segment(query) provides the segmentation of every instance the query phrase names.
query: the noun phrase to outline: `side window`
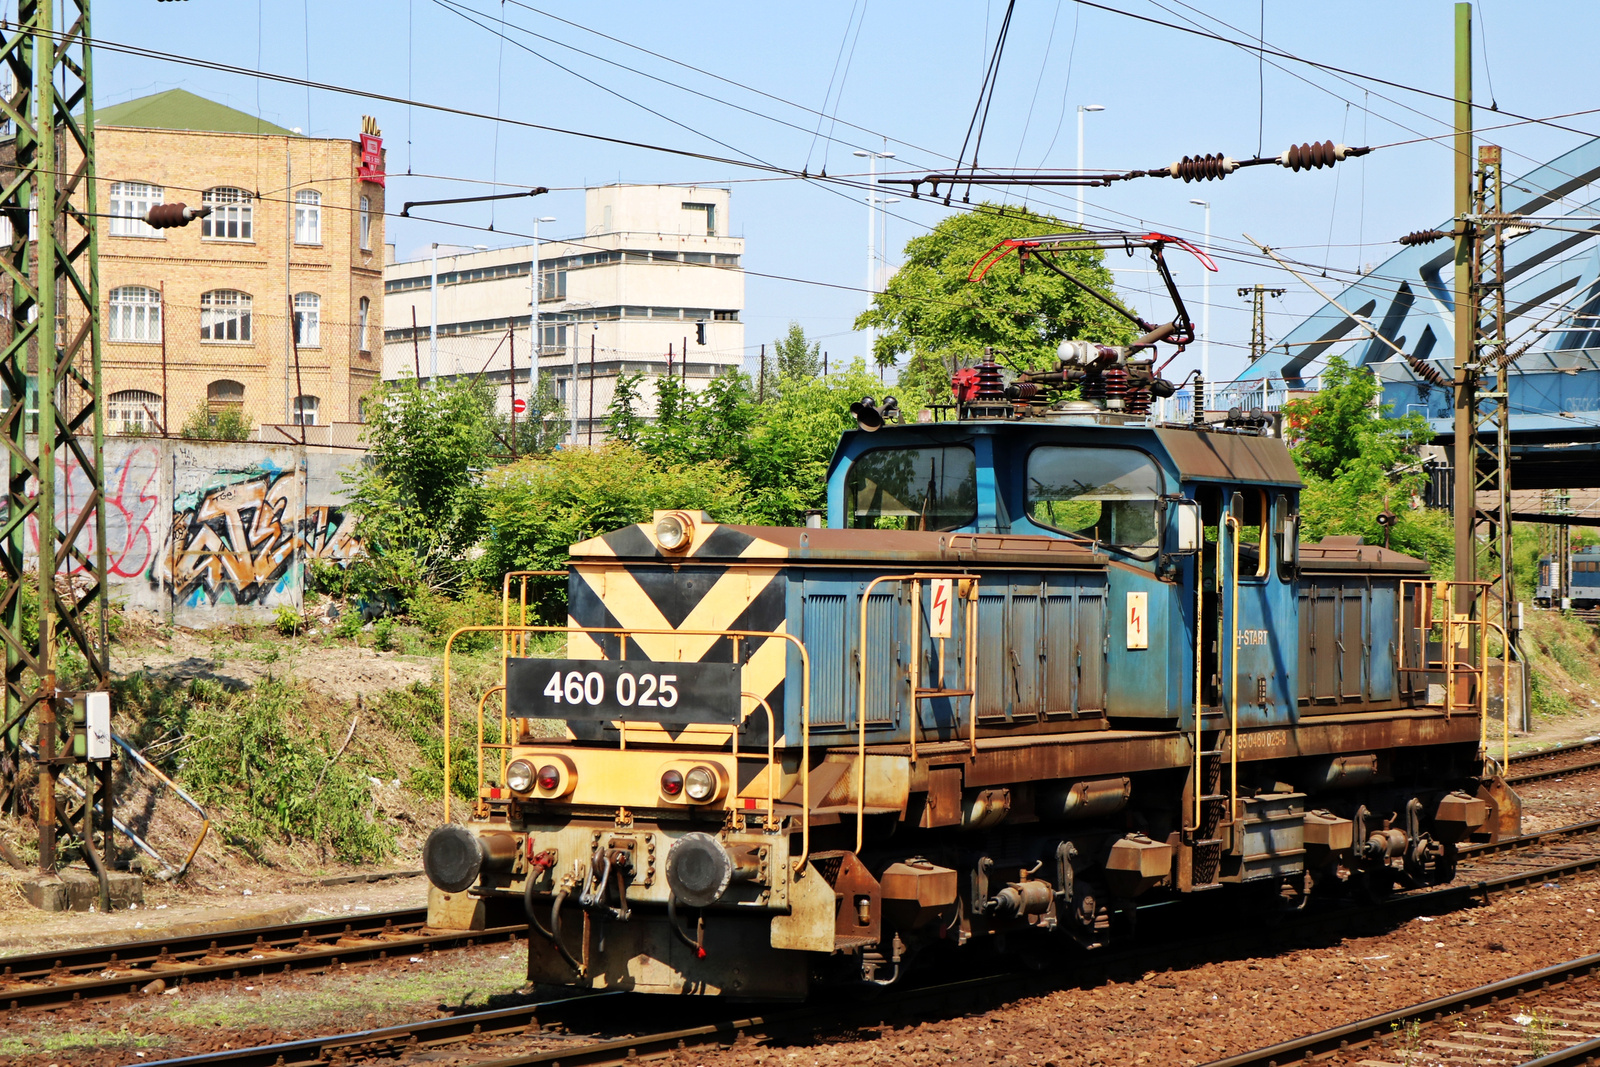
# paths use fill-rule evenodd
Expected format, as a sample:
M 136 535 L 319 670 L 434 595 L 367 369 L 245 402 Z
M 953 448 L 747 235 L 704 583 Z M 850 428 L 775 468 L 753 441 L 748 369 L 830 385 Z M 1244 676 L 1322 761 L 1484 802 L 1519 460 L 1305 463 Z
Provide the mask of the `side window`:
M 1298 516 L 1292 509 L 1290 498 L 1285 494 L 1276 494 L 1274 506 L 1274 531 L 1278 554 L 1278 567 L 1280 579 L 1287 582 L 1296 580 L 1295 571 L 1298 559 Z
M 1264 578 L 1268 573 L 1270 553 L 1268 531 L 1267 496 L 1264 490 L 1257 488 L 1244 488 L 1237 491 L 1242 503 L 1242 513 L 1235 517 L 1240 524 L 1239 537 L 1239 575 L 1241 579 L 1253 577 Z

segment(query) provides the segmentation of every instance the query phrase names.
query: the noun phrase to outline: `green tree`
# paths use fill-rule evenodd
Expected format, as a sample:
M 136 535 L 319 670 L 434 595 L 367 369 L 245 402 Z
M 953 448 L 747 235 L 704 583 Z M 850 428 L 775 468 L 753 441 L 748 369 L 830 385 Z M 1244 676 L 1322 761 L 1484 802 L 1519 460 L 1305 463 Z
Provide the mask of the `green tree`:
M 1039 267 L 1023 272 L 1014 253 L 993 266 L 981 282 L 969 280 L 969 273 L 983 255 L 1004 239 L 1064 232 L 1069 225 L 1018 206 L 984 202 L 976 211 L 951 215 L 930 232 L 906 243 L 904 264 L 855 322 L 855 329 L 879 329 L 872 357 L 882 365 L 912 350 L 976 359 L 989 346 L 1022 367 L 1053 367 L 1061 340 L 1084 339 L 1115 345 L 1132 339 L 1132 326 L 1061 276 Z M 1110 292 L 1113 282 L 1097 249 L 1061 253 L 1055 258 L 1059 266 L 1092 287 Z
M 1388 544 L 1397 550 L 1428 559 L 1438 566 L 1450 561 L 1452 554 L 1451 524 L 1446 513 L 1411 506 L 1426 481 L 1416 453 L 1433 436 L 1425 418 L 1417 413 L 1398 419 L 1385 417 L 1391 406 L 1380 403 L 1381 385 L 1370 371 L 1333 356 L 1324 372 L 1320 389 L 1314 396 L 1289 402 L 1284 409 L 1294 457 L 1305 484 L 1300 501 L 1304 540 L 1316 540 L 1328 534 L 1361 534 L 1368 543 L 1384 543 L 1385 533 L 1377 517 L 1387 509 L 1398 517 L 1388 536 Z
M 791 321 L 785 336 L 774 341 L 775 367 L 779 382 L 789 379 L 806 379 L 816 377 L 821 370 L 820 342 L 809 342 L 803 329 L 797 321 Z
M 368 462 L 347 478 L 350 505 L 358 516 L 356 534 L 367 554 L 350 565 L 352 589 L 369 594 L 395 594 L 408 601 L 422 592 L 459 589 L 469 573 L 468 555 L 484 531 L 481 475 L 499 453 L 493 387 L 478 379 L 462 379 L 423 389 L 413 381 L 382 384 L 368 401 L 368 420 L 363 436 L 369 447 Z

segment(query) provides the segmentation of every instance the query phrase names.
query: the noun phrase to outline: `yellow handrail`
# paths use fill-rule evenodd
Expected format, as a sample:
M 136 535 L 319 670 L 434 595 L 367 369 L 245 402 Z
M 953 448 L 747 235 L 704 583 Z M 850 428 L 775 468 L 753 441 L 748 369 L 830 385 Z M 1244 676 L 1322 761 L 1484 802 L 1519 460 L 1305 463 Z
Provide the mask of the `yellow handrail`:
M 771 707 L 767 700 L 753 693 L 741 691 L 741 696 L 753 700 L 766 711 L 768 722 L 768 749 L 766 821 L 768 829 L 775 828 L 774 814 L 775 810 L 775 789 L 773 781 L 773 770 L 775 762 L 775 717 Z M 737 740 L 737 730 L 734 734 L 735 744 Z
M 1224 521 L 1225 526 L 1232 528 L 1231 539 L 1232 565 L 1229 577 L 1231 585 L 1231 618 L 1228 668 L 1230 672 L 1230 723 L 1231 769 L 1229 817 L 1230 823 L 1238 818 L 1238 690 L 1239 676 L 1237 660 L 1239 652 L 1238 639 L 1239 622 L 1238 613 L 1239 584 L 1238 577 L 1239 544 L 1242 534 L 1242 525 L 1230 506 L 1229 514 Z
M 937 572 L 915 572 L 909 574 L 880 576 L 869 581 L 861 596 L 860 619 L 860 638 L 857 648 L 858 674 L 858 730 L 856 839 L 855 852 L 860 853 L 864 841 L 866 702 L 866 667 L 867 609 L 872 590 L 881 583 L 946 579 L 978 582 L 978 575 Z M 912 704 L 908 721 L 913 762 L 915 758 L 915 736 L 920 724 L 920 706 L 916 693 L 917 664 L 920 660 L 920 634 L 918 615 L 913 611 L 911 622 L 911 654 L 914 662 L 910 672 Z M 969 714 L 972 721 L 971 740 L 974 756 L 976 751 L 976 689 L 974 685 L 969 698 Z M 969 627 L 967 635 L 969 665 L 976 658 L 973 637 L 975 627 Z M 913 606 L 918 603 L 914 593 Z
M 447 823 L 450 816 L 451 686 L 450 660 L 455 640 L 464 633 L 501 633 L 504 641 L 510 634 L 551 633 L 573 633 L 621 635 L 747 637 L 776 638 L 788 641 L 798 650 L 802 663 L 801 709 L 802 753 L 800 764 L 802 800 L 805 816 L 802 822 L 802 848 L 800 856 L 793 863 L 796 871 L 802 870 L 809 856 L 810 803 L 809 742 L 811 685 L 809 655 L 803 642 L 792 634 L 770 631 L 603 627 L 540 625 L 507 626 L 459 626 L 447 639 L 443 655 L 444 674 L 443 711 L 444 747 L 444 818 Z
M 1194 824 L 1191 830 L 1198 832 L 1202 824 L 1203 769 L 1202 740 L 1203 700 L 1203 649 L 1205 640 L 1204 627 L 1204 562 L 1203 549 L 1195 555 L 1195 584 L 1196 594 L 1195 633 L 1196 637 L 1194 649 L 1195 665 L 1194 690 L 1194 739 L 1195 767 L 1193 787 L 1194 797 Z
M 488 698 L 497 692 L 504 694 L 506 688 L 503 683 L 486 690 L 478 702 L 477 717 L 477 745 L 479 756 L 477 763 L 477 784 L 480 794 L 485 782 L 482 754 L 484 746 L 483 733 L 483 716 Z M 504 785 L 506 759 L 505 750 L 501 749 L 501 767 L 499 781 Z M 503 721 L 506 701 L 502 698 L 502 715 Z M 505 737 L 505 732 L 502 728 L 502 743 Z
M 1501 770 L 1505 770 L 1509 765 L 1509 716 L 1511 703 L 1509 689 L 1509 665 L 1513 647 L 1504 628 L 1497 623 L 1488 620 L 1487 624 L 1500 634 L 1502 641 L 1502 752 Z M 1486 749 L 1487 741 L 1487 713 L 1483 717 L 1482 738 L 1481 743 Z M 1484 682 L 1483 688 L 1487 689 L 1487 665 L 1485 665 Z

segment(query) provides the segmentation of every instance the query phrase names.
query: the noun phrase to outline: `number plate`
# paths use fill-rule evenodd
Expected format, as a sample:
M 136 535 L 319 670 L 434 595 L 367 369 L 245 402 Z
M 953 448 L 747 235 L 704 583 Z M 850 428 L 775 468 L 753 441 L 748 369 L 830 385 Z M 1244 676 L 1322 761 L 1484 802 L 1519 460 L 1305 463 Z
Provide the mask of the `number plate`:
M 513 717 L 542 718 L 570 721 L 603 721 L 620 720 L 680 725 L 701 724 L 737 725 L 740 720 L 741 703 L 737 664 L 725 663 L 671 662 L 511 658 L 507 670 L 508 713 Z

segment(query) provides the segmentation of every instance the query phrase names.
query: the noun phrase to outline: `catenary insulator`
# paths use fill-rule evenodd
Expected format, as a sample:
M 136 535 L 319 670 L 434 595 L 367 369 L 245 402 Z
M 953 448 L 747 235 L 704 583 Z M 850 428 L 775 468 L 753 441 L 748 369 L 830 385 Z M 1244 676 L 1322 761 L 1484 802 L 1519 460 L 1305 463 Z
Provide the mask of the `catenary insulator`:
M 1415 231 L 1406 235 L 1399 239 L 1399 243 L 1405 246 L 1413 246 L 1431 243 L 1451 236 L 1448 232 L 1435 229 Z
M 1318 143 L 1305 143 L 1292 146 L 1276 158 L 1279 164 L 1297 171 L 1329 167 L 1344 159 L 1367 154 L 1371 148 L 1352 148 L 1346 145 L 1326 141 Z
M 1203 156 L 1192 157 L 1186 156 L 1181 160 L 1170 165 L 1166 172 L 1173 178 L 1180 178 L 1186 182 L 1219 179 L 1236 170 L 1238 166 L 1237 160 L 1218 154 L 1208 154 Z

